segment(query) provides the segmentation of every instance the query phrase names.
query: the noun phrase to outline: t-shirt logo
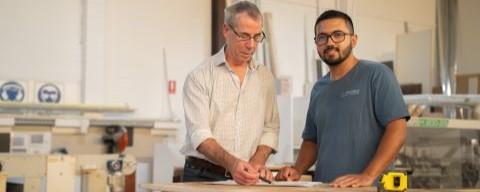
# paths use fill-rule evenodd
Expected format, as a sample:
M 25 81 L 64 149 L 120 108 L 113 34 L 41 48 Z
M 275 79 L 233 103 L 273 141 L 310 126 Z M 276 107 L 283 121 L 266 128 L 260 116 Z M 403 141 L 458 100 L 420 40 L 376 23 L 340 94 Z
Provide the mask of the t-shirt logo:
M 360 91 L 359 89 L 353 89 L 355 90 L 351 90 L 345 91 L 342 95 L 341 93 L 341 98 L 345 98 L 346 97 L 359 95 Z

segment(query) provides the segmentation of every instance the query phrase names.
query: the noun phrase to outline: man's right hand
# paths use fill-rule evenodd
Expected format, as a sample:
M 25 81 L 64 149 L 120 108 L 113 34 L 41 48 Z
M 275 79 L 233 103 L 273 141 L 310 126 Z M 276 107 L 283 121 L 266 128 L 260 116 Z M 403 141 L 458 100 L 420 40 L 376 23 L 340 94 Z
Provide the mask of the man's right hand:
M 275 180 L 282 181 L 297 181 L 300 179 L 301 175 L 297 170 L 292 167 L 286 166 L 288 167 L 283 167 L 277 174 L 275 178 Z
M 237 160 L 234 164 L 229 170 L 235 182 L 241 185 L 253 185 L 257 183 L 259 177 L 259 173 L 257 172 L 255 168 L 248 163 L 244 161 L 240 160 L 237 159 Z

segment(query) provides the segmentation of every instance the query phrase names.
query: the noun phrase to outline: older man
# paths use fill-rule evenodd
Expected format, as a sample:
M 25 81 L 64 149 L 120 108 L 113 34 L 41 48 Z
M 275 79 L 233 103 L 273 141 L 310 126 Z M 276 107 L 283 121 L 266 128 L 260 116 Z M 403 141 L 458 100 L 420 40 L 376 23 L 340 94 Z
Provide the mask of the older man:
M 224 48 L 214 55 L 208 58 L 199 66 L 188 75 L 184 87 L 184 100 L 185 118 L 187 131 L 186 142 L 182 149 L 182 153 L 187 156 L 184 168 L 183 181 L 213 181 L 233 179 L 238 183 L 244 185 L 251 185 L 256 183 L 260 177 L 271 180 L 272 176 L 271 172 L 265 168 L 265 163 L 271 153 L 275 152 L 278 144 L 279 121 L 274 86 L 274 79 L 270 71 L 266 67 L 255 62 L 252 57 L 259 43 L 263 41 L 265 36 L 262 30 L 262 16 L 259 10 L 254 4 L 247 1 L 240 1 L 226 8 L 223 34 L 226 40 Z

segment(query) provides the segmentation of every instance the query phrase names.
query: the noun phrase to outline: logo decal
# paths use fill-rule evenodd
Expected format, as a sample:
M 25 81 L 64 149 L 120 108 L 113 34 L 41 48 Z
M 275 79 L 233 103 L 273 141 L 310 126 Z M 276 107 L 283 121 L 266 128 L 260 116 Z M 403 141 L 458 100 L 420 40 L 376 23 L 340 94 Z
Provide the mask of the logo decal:
M 355 96 L 360 94 L 360 90 L 359 89 L 355 89 L 353 90 L 349 90 L 343 93 L 341 96 L 343 98 L 350 96 Z
M 13 81 L 9 81 L 0 86 L 0 99 L 3 101 L 13 101 L 20 102 L 24 100 L 25 94 L 24 87 L 20 84 L 17 82 Z
M 39 102 L 44 103 L 59 103 L 61 99 L 61 92 L 59 88 L 55 85 L 50 83 L 49 83 L 42 85 L 39 89 L 37 94 L 38 100 Z

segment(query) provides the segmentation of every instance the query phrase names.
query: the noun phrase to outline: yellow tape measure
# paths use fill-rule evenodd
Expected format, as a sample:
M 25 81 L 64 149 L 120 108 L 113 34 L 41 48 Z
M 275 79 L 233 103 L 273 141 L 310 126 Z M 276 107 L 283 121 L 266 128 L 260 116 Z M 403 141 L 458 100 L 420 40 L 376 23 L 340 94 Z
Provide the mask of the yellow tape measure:
M 402 192 L 407 191 L 407 185 L 408 181 L 406 173 L 401 171 L 390 171 L 382 175 L 381 179 L 378 185 L 378 191 L 381 192 Z

